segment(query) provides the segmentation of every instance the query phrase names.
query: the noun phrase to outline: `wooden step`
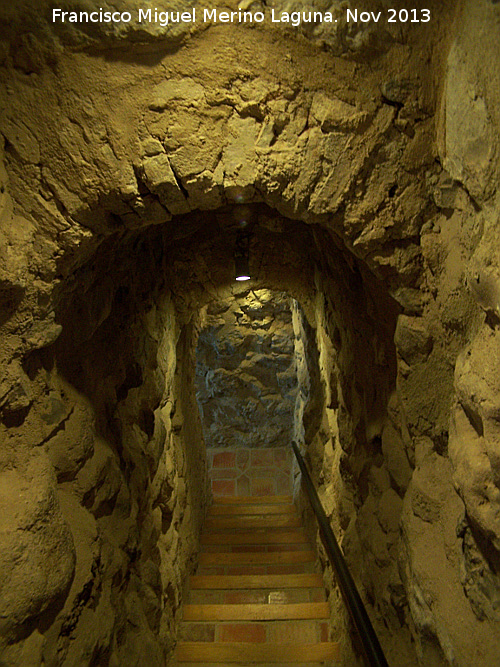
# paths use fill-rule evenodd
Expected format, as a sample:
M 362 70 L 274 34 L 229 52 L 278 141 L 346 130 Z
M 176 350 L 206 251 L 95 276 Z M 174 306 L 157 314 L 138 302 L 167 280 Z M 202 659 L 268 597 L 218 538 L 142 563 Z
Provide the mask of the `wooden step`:
M 308 549 L 303 551 L 265 552 L 242 552 L 238 553 L 230 552 L 204 552 L 200 554 L 198 563 L 200 567 L 208 567 L 230 565 L 272 565 L 295 564 L 301 564 L 314 562 L 315 558 L 314 553 Z
M 230 515 L 256 515 L 279 514 L 298 514 L 295 505 L 282 503 L 266 504 L 259 504 L 250 503 L 242 505 L 232 504 L 223 505 L 219 504 L 211 505 L 207 516 Z
M 335 660 L 339 658 L 339 643 L 327 642 L 312 644 L 273 643 L 263 643 L 195 642 L 178 642 L 176 655 L 178 663 L 187 661 L 204 663 L 211 662 L 238 661 L 249 662 L 263 662 L 275 664 L 284 664 L 328 660 Z
M 304 667 L 317 667 L 321 664 L 330 665 L 339 657 L 339 644 L 327 642 L 311 643 L 322 636 L 330 612 L 325 597 L 322 575 L 303 571 L 314 568 L 315 556 L 311 550 L 299 516 L 290 496 L 270 497 L 223 497 L 210 508 L 201 540 L 205 550 L 199 556 L 200 573 L 190 577 L 192 602 L 183 607 L 184 641 L 177 643 L 176 658 L 178 666 L 195 667 L 200 664 L 206 667 L 271 667 L 278 664 L 285 665 L 300 664 Z M 246 639 L 246 642 L 218 641 L 224 639 Z M 269 571 L 281 574 L 262 574 Z
M 211 662 L 203 661 L 204 667 L 256 667 L 256 663 L 260 667 L 275 667 L 276 663 L 265 662 L 259 661 L 258 663 L 238 660 L 237 662 L 232 661 L 218 662 Z M 299 663 L 294 663 L 299 667 L 331 667 L 340 665 L 340 662 L 329 660 L 328 661 L 314 662 L 307 661 L 307 662 L 302 661 Z M 183 667 L 200 667 L 200 661 L 183 661 L 179 663 Z
M 244 533 L 230 532 L 227 531 L 218 533 L 214 532 L 201 534 L 201 544 L 214 545 L 212 544 L 247 545 L 307 543 L 307 539 L 304 530 L 301 528 L 291 531 L 271 531 L 267 530 L 253 531 L 248 531 Z
M 183 621 L 246 621 L 324 619 L 329 618 L 329 607 L 327 602 L 310 602 L 308 603 L 268 604 L 185 604 L 183 612 Z
M 218 496 L 214 497 L 214 505 L 224 504 L 235 505 L 239 504 L 243 505 L 248 503 L 253 504 L 285 503 L 291 504 L 293 500 L 292 496 L 288 495 L 273 495 L 271 496 Z
M 218 516 L 207 517 L 205 521 L 204 530 L 208 531 L 232 529 L 235 530 L 261 529 L 292 528 L 297 528 L 302 525 L 301 518 L 297 515 L 258 515 Z
M 314 573 L 303 573 L 299 574 L 263 575 L 195 575 L 190 577 L 190 585 L 192 589 L 274 589 L 297 588 L 315 588 L 324 586 L 321 575 Z

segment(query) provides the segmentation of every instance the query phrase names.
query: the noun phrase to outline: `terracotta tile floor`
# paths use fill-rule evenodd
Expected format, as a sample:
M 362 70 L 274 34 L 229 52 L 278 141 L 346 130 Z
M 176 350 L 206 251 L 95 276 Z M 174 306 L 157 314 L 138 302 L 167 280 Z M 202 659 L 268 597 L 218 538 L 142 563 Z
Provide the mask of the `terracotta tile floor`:
M 291 448 L 277 447 L 278 448 L 256 449 L 243 448 L 229 449 L 207 449 L 209 478 L 214 496 L 251 496 L 284 495 L 292 494 L 292 458 L 293 454 Z

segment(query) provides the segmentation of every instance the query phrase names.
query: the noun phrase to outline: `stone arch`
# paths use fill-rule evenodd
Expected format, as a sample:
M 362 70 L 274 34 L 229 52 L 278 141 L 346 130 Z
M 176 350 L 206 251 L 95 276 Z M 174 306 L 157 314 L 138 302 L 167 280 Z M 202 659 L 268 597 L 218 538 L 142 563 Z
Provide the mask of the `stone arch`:
M 463 3 L 460 21 L 451 29 L 453 2 L 440 4 L 441 12 L 430 33 L 350 31 L 343 24 L 335 34 L 305 34 L 293 41 L 282 32 L 211 28 L 191 35 L 163 31 L 143 36 L 137 26 L 116 33 L 53 29 L 29 10 L 21 16 L 14 5 L 6 10 L 22 37 L 6 32 L 10 46 L 1 50 L 3 156 L 1 233 L 5 260 L 0 268 L 0 288 L 4 307 L 0 406 L 8 472 L 4 501 L 19 491 L 27 501 L 22 517 L 5 513 L 13 535 L 19 524 L 38 527 L 53 556 L 53 577 L 46 577 L 29 528 L 23 548 L 33 572 L 33 604 L 20 570 L 11 569 L 13 586 L 1 635 L 10 661 L 19 664 L 86 654 L 105 660 L 111 654 L 124 665 L 145 651 L 160 665 L 171 647 L 183 578 L 196 547 L 193 529 L 201 520 L 190 493 L 203 494 L 203 479 L 190 478 L 197 427 L 188 386 L 192 337 L 197 333 L 190 306 L 212 298 L 204 270 L 190 288 L 176 274 L 172 249 L 197 249 L 218 210 L 242 202 L 271 209 L 263 217 L 293 221 L 317 256 L 309 306 L 316 326 L 326 399 L 312 453 L 327 505 L 368 600 L 373 601 L 384 642 L 399 656 L 414 632 L 419 662 L 497 660 L 496 634 L 475 619 L 485 617 L 495 628 L 496 497 L 495 390 L 483 405 L 473 394 L 486 355 L 496 360 L 497 270 L 496 128 L 499 105 L 495 54 L 472 55 L 480 28 L 496 43 L 494 3 Z M 362 390 L 363 369 L 355 352 L 359 339 L 375 366 L 386 369 L 385 347 L 366 334 L 382 326 L 385 343 L 399 309 L 395 338 L 397 361 L 396 391 L 392 398 Z M 331 504 L 332 469 L 354 479 L 358 493 Z M 479 657 L 455 618 L 466 618 L 488 655 Z M 287 279 L 299 291 L 300 261 L 293 260 Z M 381 420 L 364 418 L 378 400 L 386 409 Z M 471 255 L 472 294 L 464 289 L 463 274 Z M 196 65 L 217 53 L 225 56 L 201 73 Z M 9 541 L 4 572 L 9 572 L 18 547 Z M 70 331 L 88 354 L 71 356 Z M 331 360 L 341 355 L 344 371 L 339 381 Z M 468 471 L 478 455 L 483 465 L 471 480 Z M 349 312 L 346 295 L 351 290 L 361 296 Z M 453 379 L 455 360 L 470 345 L 472 362 L 464 354 Z M 448 459 L 447 434 L 451 406 L 454 412 Z M 284 276 L 267 271 L 267 280 L 283 285 Z M 469 574 L 465 584 L 457 577 L 457 563 Z M 335 450 L 325 434 L 337 436 L 343 445 Z M 136 41 L 131 55 L 124 52 L 127 36 Z M 345 447 L 357 456 L 335 459 Z M 75 387 L 67 377 L 85 378 Z

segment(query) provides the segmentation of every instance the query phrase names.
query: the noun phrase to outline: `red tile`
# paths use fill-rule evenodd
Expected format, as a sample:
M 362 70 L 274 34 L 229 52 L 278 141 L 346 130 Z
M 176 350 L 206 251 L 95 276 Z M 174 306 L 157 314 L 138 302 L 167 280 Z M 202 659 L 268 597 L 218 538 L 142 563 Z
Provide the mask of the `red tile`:
M 310 601 L 313 602 L 324 602 L 326 599 L 326 594 L 324 589 L 316 588 L 318 589 L 310 589 L 309 596 L 310 594 Z
M 282 544 L 268 545 L 267 549 L 269 553 L 270 552 L 276 552 L 297 551 L 302 551 L 308 549 L 308 545 L 304 543 L 298 543 L 296 544 L 292 543 L 290 544 Z
M 196 604 L 224 604 L 224 592 L 219 590 L 217 591 L 211 590 L 195 589 L 191 589 L 188 595 L 189 603 Z
M 237 480 L 236 484 L 236 488 L 237 488 L 236 492 L 238 496 L 246 496 L 250 495 L 250 482 L 249 478 L 245 475 L 241 475 Z
M 212 480 L 212 492 L 215 497 L 219 495 L 224 496 L 235 496 L 235 480 Z
M 289 590 L 271 591 L 268 595 L 268 604 L 288 604 L 309 602 L 309 596 L 308 589 L 287 589 Z
M 278 473 L 276 480 L 276 487 L 278 495 L 292 495 L 293 489 L 291 474 L 289 473 Z
M 180 639 L 184 641 L 207 642 L 215 642 L 215 624 L 195 623 L 181 623 L 180 628 Z
M 209 471 L 209 479 L 235 479 L 239 475 L 239 471 L 238 471 L 233 468 L 214 468 Z
M 254 466 L 272 466 L 274 463 L 274 451 L 271 449 L 253 449 L 251 452 L 251 464 Z
M 253 623 L 246 624 L 242 623 L 238 624 L 221 624 L 219 627 L 219 641 L 226 642 L 244 642 L 261 643 L 266 641 L 266 631 L 264 626 Z
M 289 467 L 291 462 L 290 455 L 290 451 L 284 448 L 278 448 L 274 450 L 274 459 L 277 464 L 285 464 Z
M 303 564 L 285 564 L 281 565 L 271 565 L 267 566 L 267 574 L 295 574 L 304 573 L 304 568 Z
M 225 604 L 265 604 L 267 601 L 267 594 L 261 591 L 255 590 L 235 590 L 233 591 L 226 591 L 224 600 Z
M 225 573 L 225 568 L 224 566 L 220 566 L 218 567 L 209 567 L 199 568 L 197 574 L 204 575 L 224 575 Z
M 237 451 L 236 456 L 236 464 L 240 470 L 245 470 L 248 466 L 250 455 L 249 449 L 242 449 Z
M 233 575 L 262 574 L 266 574 L 266 566 L 233 566 L 228 568 L 228 574 Z
M 236 463 L 236 452 L 232 451 L 225 451 L 213 454 L 213 468 L 230 468 L 235 467 Z
M 291 620 L 287 621 L 276 621 L 269 625 L 269 642 L 290 643 L 297 640 L 297 637 L 300 637 L 300 641 L 306 643 L 313 643 L 317 641 L 317 624 L 315 621 L 301 620 Z
M 251 479 L 251 495 L 253 496 L 276 495 L 275 487 L 275 483 L 273 479 L 262 479 Z
M 246 471 L 246 474 L 253 479 L 260 479 L 264 478 L 269 479 L 274 479 L 278 474 L 282 474 L 282 471 L 277 469 L 274 465 L 270 466 L 266 466 L 257 466 L 250 468 Z

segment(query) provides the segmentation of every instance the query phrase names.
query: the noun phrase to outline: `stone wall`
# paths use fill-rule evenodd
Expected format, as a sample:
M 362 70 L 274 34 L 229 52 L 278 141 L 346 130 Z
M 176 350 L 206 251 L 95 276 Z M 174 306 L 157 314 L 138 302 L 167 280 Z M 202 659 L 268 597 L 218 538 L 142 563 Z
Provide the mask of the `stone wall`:
M 270 447 L 291 445 L 296 380 L 291 315 L 288 295 L 262 290 L 252 290 L 243 288 L 240 293 L 236 292 L 233 298 L 208 306 L 198 341 L 197 354 L 197 397 L 202 419 L 206 447 Z
M 260 269 L 253 288 L 285 291 L 300 303 L 304 314 L 295 313 L 300 367 L 296 435 L 304 444 L 323 499 L 390 658 L 398 664 L 484 666 L 498 663 L 498 377 L 499 310 L 498 203 L 498 4 L 489 0 L 433 2 L 431 24 L 316 27 L 291 33 L 286 27 L 222 25 L 143 30 L 135 24 L 119 30 L 52 25 L 44 3 L 25 1 L 3 6 L 0 46 L 1 143 L 0 200 L 0 365 L 2 540 L 0 578 L 3 657 L 5 664 L 104 664 L 163 664 L 175 638 L 175 618 L 203 512 L 205 491 L 202 442 L 194 392 L 194 352 L 201 308 L 229 297 L 238 206 L 245 201 L 255 216 L 254 253 Z M 358 0 L 358 9 L 387 8 L 377 0 Z M 136 0 L 120 0 L 120 6 L 137 6 Z
M 354 355 L 353 336 L 338 334 L 329 321 L 339 308 L 335 300 L 308 318 L 312 324 L 297 322 L 299 356 L 304 362 L 299 374 L 298 432 L 304 434 L 307 454 L 327 510 L 365 599 L 387 655 L 396 664 L 444 665 L 495 664 L 499 655 L 497 603 L 499 586 L 496 511 L 498 489 L 495 472 L 498 439 L 495 414 L 498 410 L 498 284 L 498 148 L 493 128 L 497 126 L 498 74 L 496 67 L 477 76 L 484 53 L 478 47 L 478 34 L 498 39 L 496 9 L 487 3 L 465 4 L 449 54 L 443 89 L 439 153 L 444 169 L 429 181 L 436 212 L 420 230 L 421 266 L 418 295 L 405 287 L 405 299 L 397 298 L 402 310 L 393 321 L 397 368 L 396 381 L 387 404 L 387 416 L 374 426 L 372 445 L 344 469 L 352 454 L 343 450 L 354 432 L 356 445 L 370 443 L 358 426 L 366 420 L 365 381 L 353 384 L 357 371 L 339 351 L 340 344 Z M 342 482 L 329 483 L 332 471 L 342 470 Z M 329 412 L 332 394 L 340 398 L 337 409 Z M 462 629 L 474 627 L 474 643 Z M 344 412 L 346 383 L 351 404 Z M 335 288 L 326 288 L 322 277 L 322 291 L 335 295 Z M 343 315 L 338 320 L 344 326 L 350 320 Z M 314 428 L 306 432 L 313 415 Z M 361 354 L 360 365 L 367 365 Z
M 296 431 L 323 506 L 337 537 L 341 542 L 346 559 L 368 608 L 390 664 L 417 664 L 407 625 L 409 610 L 398 568 L 399 524 L 404 493 L 411 475 L 411 467 L 399 434 L 387 420 L 387 405 L 396 385 L 396 357 L 393 338 L 400 307 L 385 294 L 382 284 L 371 276 L 362 265 L 349 261 L 331 247 L 325 257 L 333 258 L 322 266 L 316 277 L 317 290 L 313 319 L 309 322 L 298 303 L 293 310 L 296 341 L 299 387 L 296 409 Z M 356 665 L 359 657 L 351 643 L 352 629 L 329 562 L 319 539 L 318 548 L 330 594 L 332 636 L 342 636 L 344 665 Z M 297 499 L 308 518 L 307 524 L 315 525 L 307 502 L 301 493 Z M 323 247 L 329 242 L 320 236 Z
M 3 442 L 2 457 L 2 574 L 1 591 L 3 664 L 135 664 L 163 665 L 171 649 L 184 580 L 191 566 L 206 502 L 207 489 L 203 442 L 194 399 L 194 333 L 186 326 L 179 328 L 171 296 L 157 277 L 165 258 L 156 238 L 137 239 L 133 234 L 117 243 L 104 243 L 92 259 L 61 284 L 52 298 L 54 335 L 44 324 L 30 323 L 31 341 L 23 356 L 11 362 L 4 377 L 1 404 Z M 7 340 L 15 335 L 16 321 L 4 324 Z

